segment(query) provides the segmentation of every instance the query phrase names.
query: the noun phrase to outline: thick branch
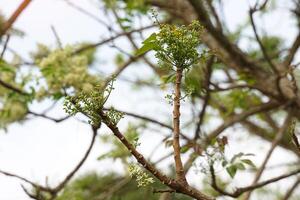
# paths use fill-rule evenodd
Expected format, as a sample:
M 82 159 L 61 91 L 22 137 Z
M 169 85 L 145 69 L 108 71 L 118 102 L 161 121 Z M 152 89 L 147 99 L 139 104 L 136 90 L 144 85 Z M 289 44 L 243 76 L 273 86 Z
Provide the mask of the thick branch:
M 1 36 L 5 34 L 11 27 L 18 17 L 25 9 L 31 2 L 33 0 L 23 0 L 23 1 L 11 16 L 4 24 L 2 28 L 2 30 L 0 30 L 0 39 L 1 37 Z

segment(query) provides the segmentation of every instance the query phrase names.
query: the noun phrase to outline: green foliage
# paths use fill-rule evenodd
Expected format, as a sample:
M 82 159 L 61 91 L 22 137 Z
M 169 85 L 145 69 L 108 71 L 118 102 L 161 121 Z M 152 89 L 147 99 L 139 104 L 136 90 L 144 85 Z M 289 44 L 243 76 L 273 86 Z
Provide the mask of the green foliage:
M 154 33 L 147 38 L 143 43 L 143 45 L 137 52 L 138 55 L 142 54 L 150 50 L 156 50 L 156 56 L 161 64 L 164 63 L 169 63 L 173 67 L 185 69 L 189 67 L 199 61 L 199 53 L 197 50 L 200 44 L 200 40 L 199 37 L 202 31 L 202 26 L 196 21 L 188 26 L 179 26 L 165 24 L 161 25 L 159 34 Z
M 261 37 L 261 41 L 264 47 L 264 48 L 268 55 L 271 60 L 276 61 L 280 61 L 280 59 L 282 59 L 281 55 L 281 51 L 283 48 L 283 42 L 280 37 L 274 36 L 266 36 L 266 35 Z M 271 70 L 271 69 L 269 65 L 266 61 L 262 52 L 260 48 L 256 47 L 255 48 L 251 48 L 249 52 L 249 56 L 261 62 L 261 63 L 266 70 Z
M 15 96 L 13 97 L 7 97 L 0 101 L 0 110 L 0 128 L 6 128 L 7 125 L 14 122 L 23 120 L 25 117 L 27 113 L 28 109 L 26 102 L 23 102 L 20 97 Z M 3 104 L 1 101 L 4 101 Z
M 81 176 L 76 179 L 68 185 L 64 190 L 55 200 L 107 200 L 105 199 L 114 200 L 140 200 L 142 196 L 142 198 L 146 200 L 159 200 L 161 195 L 153 193 L 153 188 L 164 189 L 166 188 L 158 181 L 156 181 L 149 186 L 145 187 L 137 187 L 136 181 L 128 177 L 124 176 L 114 173 L 109 173 L 105 175 L 100 175 L 96 173 L 91 172 Z M 168 194 L 169 198 L 175 200 L 191 200 L 191 198 L 185 196 L 180 194 L 172 193 L 174 194 Z
M 114 9 L 116 8 L 121 9 L 126 11 L 127 16 L 131 16 L 135 14 L 135 13 L 139 13 L 146 14 L 149 8 L 145 3 L 145 0 L 104 0 L 105 6 L 109 9 Z
M 234 178 L 238 170 L 245 170 L 247 165 L 253 168 L 256 168 L 255 164 L 249 159 L 243 157 L 253 156 L 253 154 L 245 154 L 241 152 L 237 154 L 233 156 L 229 162 L 225 160 L 222 162 L 222 166 L 227 168 L 226 169 L 227 173 L 229 174 L 231 178 Z
M 80 92 L 79 94 L 72 96 L 67 96 L 64 103 L 64 109 L 68 114 L 73 115 L 74 115 L 79 112 L 83 114 L 89 118 L 89 123 L 96 127 L 99 127 L 101 123 L 101 118 L 99 114 L 100 111 L 102 111 L 103 107 L 111 93 L 114 88 L 113 87 L 113 82 L 112 80 L 104 90 L 101 85 L 94 88 L 91 92 Z M 112 113 L 111 115 L 112 119 L 116 122 L 117 118 L 121 115 L 115 114 L 117 113 Z
M 115 64 L 119 67 L 123 65 L 125 61 L 124 56 L 121 54 L 117 54 L 115 57 L 115 61 L 114 59 Z
M 223 196 L 221 194 L 211 187 L 211 183 L 210 185 L 211 180 L 208 179 L 211 177 L 205 177 L 202 181 L 203 188 L 202 190 L 204 193 L 214 197 L 216 197 Z M 225 191 L 226 191 L 226 188 L 229 184 L 230 183 L 223 180 L 219 177 L 216 177 L 216 182 L 218 183 L 218 187 Z
M 203 95 L 205 91 L 203 88 L 205 79 L 205 69 L 202 64 L 203 64 L 202 62 L 201 64 L 194 65 L 194 67 L 189 70 L 186 74 L 184 81 L 185 88 L 183 89 L 189 89 L 192 91 L 191 96 L 194 97 L 198 97 Z
M 156 39 L 157 39 L 157 35 L 156 33 L 152 33 L 149 37 L 142 42 L 143 46 L 136 51 L 136 55 L 138 56 L 143 54 L 151 50 L 153 50 L 157 48 Z
M 244 110 L 249 109 L 249 108 L 260 104 L 261 102 L 260 98 L 253 92 L 247 89 L 242 89 L 244 90 L 238 89 L 234 89 L 230 91 L 225 91 L 221 93 L 213 94 L 211 96 L 214 100 L 214 102 L 222 102 L 222 105 L 224 108 L 221 113 L 220 113 L 223 118 L 227 117 L 232 114 L 237 110 L 240 109 Z M 216 107 L 218 106 L 217 104 Z
M 153 191 L 149 187 L 145 188 L 137 188 L 135 182 L 128 177 L 123 177 L 117 174 L 111 173 L 104 175 L 99 175 L 95 173 L 90 173 L 80 177 L 74 181 L 68 186 L 57 199 L 58 200 L 98 200 L 102 199 L 119 200 L 119 199 L 126 200 L 139 200 L 141 196 L 147 195 L 149 200 L 155 200 L 159 198 L 151 192 Z
M 27 113 L 28 109 L 27 103 L 31 100 L 30 96 L 25 97 L 18 93 L 5 87 L 0 85 L 0 128 L 6 128 L 8 124 L 18 121 L 20 121 L 24 119 Z M 3 60 L 0 59 L 0 80 L 4 82 L 17 89 L 21 90 L 23 89 L 22 85 L 16 82 L 16 69 Z

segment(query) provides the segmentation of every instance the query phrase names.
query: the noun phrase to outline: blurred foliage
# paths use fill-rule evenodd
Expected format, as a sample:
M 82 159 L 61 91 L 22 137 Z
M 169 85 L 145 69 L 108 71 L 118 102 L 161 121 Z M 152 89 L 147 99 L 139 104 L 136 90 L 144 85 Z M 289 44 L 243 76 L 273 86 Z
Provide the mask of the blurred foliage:
M 94 58 L 95 51 L 93 48 L 78 54 L 73 53 L 84 47 L 88 44 L 83 43 L 82 44 L 71 46 L 67 46 L 62 49 L 60 48 L 52 50 L 48 47 L 39 43 L 37 51 L 32 53 L 32 57 L 39 68 L 43 77 L 46 81 L 47 85 L 46 87 L 42 86 L 37 92 L 37 98 L 42 99 L 49 96 L 53 97 L 55 99 L 59 99 L 67 95 L 66 92 L 67 90 L 76 92 L 81 91 L 88 92 L 92 91 L 95 85 L 99 84 L 100 80 L 97 76 L 93 75 L 89 72 L 88 67 L 93 62 Z
M 7 125 L 14 122 L 23 120 L 25 117 L 27 113 L 28 108 L 27 107 L 27 103 L 32 99 L 28 96 L 29 97 L 24 97 L 24 95 L 20 94 L 5 87 L 0 85 L 0 128 L 6 128 Z M 16 69 L 6 62 L 4 60 L 0 59 L 0 80 L 4 82 L 10 86 L 15 88 L 19 90 L 22 90 L 23 86 L 22 84 L 16 82 Z
M 161 190 L 165 189 L 165 187 L 157 181 L 151 184 L 151 186 L 143 187 L 138 188 L 137 184 L 134 180 L 129 177 L 124 177 L 118 174 L 114 173 L 110 173 L 105 175 L 101 175 L 94 173 L 89 173 L 76 179 L 66 187 L 56 200 L 108 200 L 140 200 L 141 198 L 147 200 L 159 200 L 161 195 L 160 193 L 153 193 L 154 189 Z M 191 200 L 191 198 L 185 197 L 182 195 L 173 193 L 168 195 L 171 197 L 168 199 L 177 200 Z
M 100 137 L 102 141 L 103 142 L 107 144 L 111 144 L 111 146 L 110 150 L 106 153 L 105 153 L 98 157 L 98 160 L 101 160 L 109 158 L 114 160 L 119 159 L 125 164 L 129 163 L 128 157 L 129 158 L 131 157 L 131 153 L 124 146 L 119 140 L 114 137 L 111 137 L 111 135 L 101 135 Z M 124 135 L 127 140 L 132 144 L 137 147 L 139 145 L 138 141 L 139 137 L 139 126 L 129 123 L 126 130 L 124 131 Z

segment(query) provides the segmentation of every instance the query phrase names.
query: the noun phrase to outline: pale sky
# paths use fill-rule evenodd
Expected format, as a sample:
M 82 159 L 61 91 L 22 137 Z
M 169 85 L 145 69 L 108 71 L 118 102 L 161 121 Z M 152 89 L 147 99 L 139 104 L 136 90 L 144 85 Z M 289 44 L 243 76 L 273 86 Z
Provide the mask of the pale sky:
M 21 124 L 14 124 L 10 126 L 7 134 L 0 130 L 0 169 L 20 175 L 41 183 L 45 183 L 45 177 L 49 177 L 49 183 L 56 183 L 63 178 L 77 163 L 81 158 L 90 142 L 91 134 L 89 127 L 73 119 L 58 124 L 42 119 L 37 118 Z M 91 19 L 83 15 L 77 11 L 69 7 L 61 0 L 34 0 L 17 21 L 15 27 L 22 30 L 26 33 L 25 38 L 11 39 L 10 46 L 26 58 L 28 58 L 28 52 L 35 49 L 36 42 L 55 45 L 55 39 L 49 26 L 53 25 L 56 29 L 61 39 L 64 44 L 73 43 L 83 41 L 96 41 L 100 40 L 106 30 Z M 138 113 L 147 113 L 148 116 L 154 116 L 158 109 L 162 112 L 171 110 L 167 105 L 158 103 L 164 100 L 164 94 L 158 94 L 150 90 L 145 89 L 142 96 L 128 95 L 129 87 L 124 85 L 122 82 L 118 82 L 110 103 L 121 109 Z M 91 170 L 96 170 L 100 173 L 104 173 L 112 169 L 116 169 L 120 170 L 120 165 L 108 161 L 100 162 L 95 159 L 102 153 L 106 152 L 107 148 L 102 145 L 98 141 L 89 158 L 78 174 Z M 15 179 L 0 175 L 0 200 L 26 200 L 28 198 L 20 187 L 20 181 Z M 231 0 L 225 0 L 226 5 L 225 14 L 226 19 L 231 21 L 230 28 L 235 27 L 247 14 L 248 5 L 247 1 Z M 264 25 L 266 29 L 273 30 L 273 34 L 288 35 L 291 41 L 295 34 L 294 30 L 290 28 L 291 24 L 286 24 L 282 22 L 288 17 L 286 14 L 278 12 L 272 18 L 272 20 L 266 20 Z M 18 6 L 21 0 L 0 0 L 0 7 L 2 12 L 7 16 Z M 96 15 L 101 16 L 101 12 L 87 0 L 72 0 L 77 4 L 87 9 Z M 109 52 L 100 50 L 98 54 L 99 60 L 100 64 L 103 58 L 114 58 Z M 37 112 L 48 106 L 50 102 L 45 102 L 31 107 L 37 111 Z M 52 115 L 56 117 L 65 115 L 62 107 L 58 106 Z M 148 154 L 153 143 L 149 143 L 144 146 L 142 151 Z M 130 73 L 138 74 L 134 68 L 127 71 L 123 76 L 130 75 Z M 108 72 L 112 71 L 109 62 L 102 71 Z M 145 136 L 145 141 L 154 140 L 154 136 Z M 238 151 L 239 145 L 237 149 L 233 144 L 231 151 Z M 150 73 L 144 69 L 143 74 Z M 249 151 L 252 151 L 251 147 L 247 147 Z M 126 125 L 125 120 L 122 125 Z M 282 152 L 282 156 L 287 155 Z

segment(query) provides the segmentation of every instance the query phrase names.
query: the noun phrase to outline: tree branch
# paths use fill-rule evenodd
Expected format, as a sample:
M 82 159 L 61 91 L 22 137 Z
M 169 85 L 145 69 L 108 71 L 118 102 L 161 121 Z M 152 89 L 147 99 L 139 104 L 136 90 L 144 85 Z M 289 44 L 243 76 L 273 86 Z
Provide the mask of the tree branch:
M 274 183 L 283 179 L 296 175 L 300 173 L 300 169 L 298 169 L 289 173 L 273 178 L 269 179 L 268 180 L 245 187 L 241 187 L 237 188 L 234 192 L 231 193 L 224 190 L 219 187 L 217 183 L 214 169 L 212 165 L 210 165 L 210 170 L 212 182 L 212 187 L 218 192 L 223 195 L 228 196 L 235 198 L 239 197 L 239 196 L 248 191 L 252 191 L 258 188 L 260 188 L 272 183 Z
M 114 125 L 102 110 L 100 113 L 102 120 L 113 133 L 123 144 L 136 159 L 142 166 L 157 178 L 164 184 L 175 190 L 177 192 L 182 193 L 195 198 L 199 200 L 214 200 L 214 198 L 210 197 L 187 185 L 183 185 L 181 184 L 177 181 L 168 177 L 162 173 L 158 170 L 144 158 L 144 156 L 139 153 L 135 148 L 123 135 L 115 124 Z
M 287 200 L 291 197 L 293 193 L 299 185 L 300 183 L 300 178 L 298 178 L 292 186 L 286 193 L 282 200 Z
M 275 108 L 279 106 L 280 105 L 276 102 L 269 102 L 267 103 L 252 107 L 249 109 L 245 111 L 240 114 L 235 115 L 226 119 L 222 125 L 221 125 L 211 133 L 208 135 L 206 141 L 208 141 L 208 142 L 212 139 L 216 137 L 220 134 L 226 129 L 236 123 L 244 120 L 250 116 L 258 113 L 268 111 Z
M 284 66 L 289 66 L 292 62 L 300 46 L 300 31 L 297 36 L 290 49 L 289 48 L 289 52 L 286 58 L 283 63 Z
M 65 186 L 75 174 L 81 167 L 84 163 L 88 157 L 94 145 L 97 134 L 98 127 L 92 127 L 92 133 L 93 133 L 91 142 L 86 152 L 80 161 L 76 166 L 65 178 L 62 182 L 53 189 L 55 192 L 56 193 L 57 193 L 62 190 Z
M 287 130 L 291 121 L 292 117 L 292 113 L 290 112 L 289 112 L 282 126 L 279 130 L 274 139 L 268 152 L 267 153 L 265 158 L 262 164 L 258 170 L 252 183 L 252 185 L 255 185 L 259 180 L 261 176 L 264 171 L 267 164 L 273 152 L 283 137 Z M 247 193 L 244 199 L 244 200 L 248 200 L 249 199 L 251 195 L 251 191 Z
M 187 184 L 187 180 L 186 180 L 182 162 L 180 153 L 181 151 L 179 135 L 180 137 L 180 112 L 181 88 L 182 75 L 183 71 L 182 68 L 177 67 L 176 74 L 175 90 L 175 94 L 173 104 L 173 142 L 174 156 L 175 166 L 176 176 L 176 180 L 182 184 Z
M 256 8 L 251 8 L 249 11 L 250 20 L 253 31 L 256 39 L 259 45 L 264 57 L 270 66 L 274 73 L 278 75 L 278 71 L 276 67 L 273 63 L 268 54 L 259 36 L 258 35 L 256 27 L 253 16 L 253 14 L 257 11 L 259 10 L 255 7 Z
M 33 0 L 23 0 L 23 1 L 11 16 L 4 24 L 2 28 L 2 30 L 0 30 L 0 38 L 9 30 L 18 17 L 25 9 L 31 2 Z

